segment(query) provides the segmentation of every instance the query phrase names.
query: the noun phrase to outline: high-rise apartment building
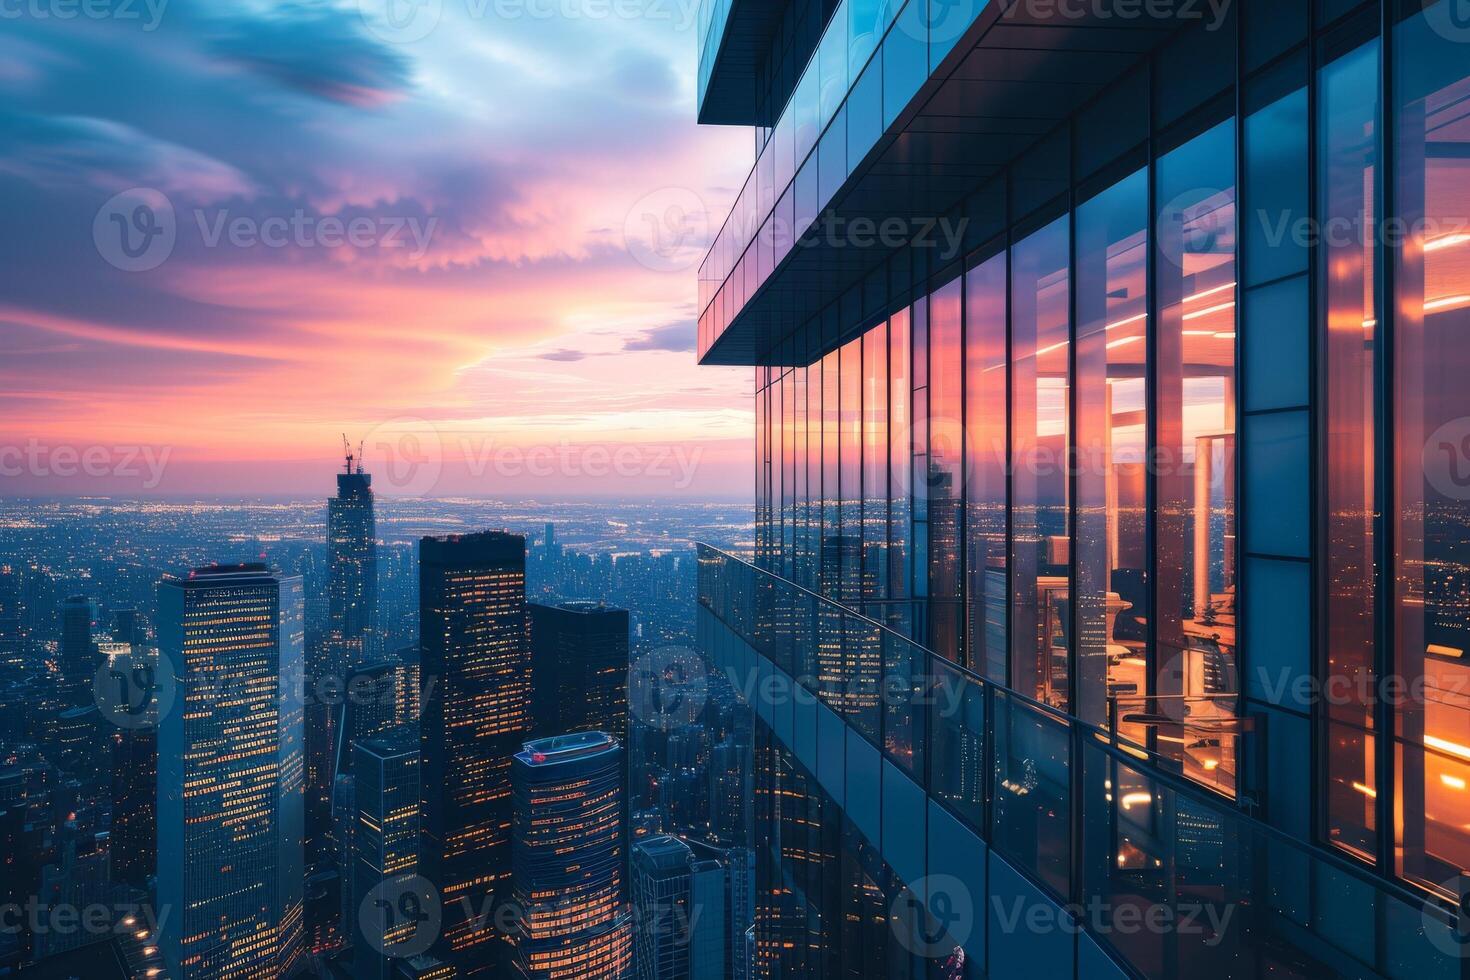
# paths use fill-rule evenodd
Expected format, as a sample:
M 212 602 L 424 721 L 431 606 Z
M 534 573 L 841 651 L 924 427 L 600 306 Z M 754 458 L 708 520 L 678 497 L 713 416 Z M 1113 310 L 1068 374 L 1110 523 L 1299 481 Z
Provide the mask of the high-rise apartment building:
M 511 763 L 531 729 L 530 656 L 525 594 L 525 538 L 494 531 L 420 541 L 421 671 L 435 682 L 423 700 L 421 720 L 422 838 L 420 872 L 440 890 L 445 922 L 434 955 L 467 976 L 489 974 L 504 967 L 509 949 L 506 937 L 494 928 L 494 917 L 480 922 L 481 913 L 511 901 Z
M 158 780 L 158 906 L 170 909 L 159 943 L 170 977 L 273 977 L 290 974 L 301 962 L 304 867 L 301 855 L 302 815 L 301 693 L 303 660 L 301 579 L 275 576 L 263 564 L 201 568 L 183 579 L 167 580 L 159 586 L 159 641 L 177 683 L 175 705 L 160 718 Z
M 700 634 L 713 668 L 760 681 L 756 713 L 757 964 L 780 976 L 942 976 L 1463 975 L 1452 914 L 1467 892 L 1470 845 L 1462 817 L 1470 767 L 1470 625 L 1462 567 L 1470 542 L 1465 330 L 1469 329 L 1470 25 L 1455 2 L 1080 4 L 733 0 L 707 8 L 700 22 L 699 121 L 753 127 L 757 161 L 700 269 L 699 359 L 755 370 L 755 561 L 701 551 Z M 1217 929 L 1123 933 L 1124 908 L 1178 917 L 1191 900 L 1235 915 Z M 1068 934 L 997 922 L 995 906 L 1098 908 Z M 1325 880 L 1359 896 L 1345 929 Z
M 604 731 L 622 742 L 626 740 L 628 719 L 627 682 L 629 666 L 629 611 L 590 601 L 569 601 L 554 605 L 530 604 L 534 727 L 538 738 L 583 731 Z
M 515 815 L 513 842 L 514 890 L 519 915 L 515 934 L 517 975 L 525 980 L 552 980 L 575 977 L 587 980 L 625 980 L 632 965 L 632 939 L 626 895 L 625 821 L 626 815 L 624 750 L 616 738 L 604 732 L 585 731 L 529 741 L 515 757 L 513 772 Z

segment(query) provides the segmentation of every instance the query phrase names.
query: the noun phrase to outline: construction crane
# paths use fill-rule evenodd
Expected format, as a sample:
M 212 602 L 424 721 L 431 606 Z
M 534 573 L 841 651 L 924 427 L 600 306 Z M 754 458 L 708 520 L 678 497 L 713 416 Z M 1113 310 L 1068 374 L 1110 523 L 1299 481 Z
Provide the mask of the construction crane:
M 347 474 L 362 473 L 364 449 L 364 443 L 360 440 L 355 456 L 352 446 L 344 432 L 342 438 Z M 354 462 L 356 462 L 356 469 L 354 472 Z

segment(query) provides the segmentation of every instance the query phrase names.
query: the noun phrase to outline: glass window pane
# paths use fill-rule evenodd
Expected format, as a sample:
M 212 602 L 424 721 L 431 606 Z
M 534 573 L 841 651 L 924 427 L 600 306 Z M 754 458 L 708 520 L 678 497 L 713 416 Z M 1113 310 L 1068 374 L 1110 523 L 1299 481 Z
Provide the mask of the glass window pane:
M 1236 664 L 1235 465 L 1235 352 L 1236 306 L 1234 154 L 1234 121 L 1217 126 L 1159 160 L 1156 282 L 1158 287 L 1156 526 L 1157 578 L 1155 612 L 1158 663 L 1152 692 L 1161 696 L 1157 712 L 1204 722 L 1213 715 L 1233 716 L 1238 688 Z M 1198 743 L 1161 743 L 1181 759 L 1186 775 L 1229 792 L 1234 786 L 1235 760 L 1228 757 L 1228 739 L 1201 738 Z
M 834 541 L 836 560 L 840 561 L 838 600 L 854 608 L 861 599 L 859 587 L 862 534 L 862 505 L 861 486 L 862 464 L 862 338 L 855 338 L 840 349 L 840 376 L 839 485 L 840 527 Z
M 1077 714 L 1096 725 L 1107 722 L 1107 698 L 1146 695 L 1148 597 L 1146 539 L 1147 337 L 1147 173 L 1140 171 L 1079 207 L 1077 218 L 1077 501 L 1075 510 L 1077 561 Z
M 888 596 L 887 532 L 888 528 L 888 464 L 889 454 L 888 413 L 889 409 L 888 376 L 888 326 L 882 322 L 863 336 L 863 502 L 861 590 L 864 614 L 882 621 L 884 608 L 872 605 Z
M 1068 442 L 1069 328 L 1069 220 L 1064 216 L 1014 246 L 1012 266 L 1012 363 L 1011 367 L 1013 483 L 1012 488 L 1012 688 L 1027 696 L 1061 708 L 1067 705 L 1069 514 L 1065 460 Z
M 1377 158 L 1378 45 L 1375 41 L 1321 69 L 1319 103 L 1320 213 L 1328 233 L 1322 239 L 1326 372 L 1326 456 L 1324 468 L 1327 517 L 1326 589 L 1327 593 L 1325 679 L 1346 696 L 1327 698 L 1324 706 L 1331 723 L 1326 760 L 1328 841 L 1369 860 L 1376 850 L 1373 800 L 1377 786 L 1372 751 L 1373 706 L 1371 692 L 1375 645 L 1375 538 L 1374 534 L 1375 342 L 1378 320 L 1374 298 L 1374 240 L 1362 230 L 1372 227 Z
M 839 470 L 840 418 L 839 351 L 831 351 L 822 360 L 822 495 L 821 592 L 830 598 L 835 598 L 840 594 L 842 561 L 840 545 L 840 493 Z
M 960 535 L 963 485 L 962 280 L 956 279 L 932 293 L 929 304 L 928 441 L 926 492 L 929 539 L 929 647 L 946 659 L 963 663 L 960 642 Z
M 1038 877 L 1059 896 L 1070 897 L 1071 844 L 1068 728 L 1059 720 L 998 692 L 993 700 L 995 753 L 992 791 L 991 840 L 999 851 Z
M 967 659 L 969 668 L 1004 685 L 1007 679 L 1007 525 L 1006 256 L 1003 252 L 969 271 L 966 281 L 965 343 L 967 364 L 965 422 L 967 438 L 966 489 Z
M 889 597 L 893 599 L 907 599 L 909 594 L 907 571 L 910 549 L 911 507 L 908 494 L 912 427 L 910 357 L 910 318 L 907 310 L 901 310 L 890 318 L 889 394 L 890 450 L 889 468 L 890 488 L 888 566 Z M 906 602 L 892 602 L 888 615 L 888 624 L 903 635 L 910 635 L 912 627 Z
M 1447 20 L 1456 14 L 1443 2 L 1402 23 L 1396 33 L 1397 209 L 1411 236 L 1397 252 L 1394 391 L 1397 552 L 1394 569 L 1397 673 L 1414 680 L 1425 678 L 1424 697 L 1403 699 L 1398 710 L 1397 862 L 1402 875 L 1445 892 L 1448 881 L 1470 865 L 1470 835 L 1465 831 L 1470 731 L 1470 619 L 1465 613 L 1466 556 L 1470 553 L 1470 422 L 1470 344 L 1470 233 L 1464 218 L 1470 211 L 1470 65 Z

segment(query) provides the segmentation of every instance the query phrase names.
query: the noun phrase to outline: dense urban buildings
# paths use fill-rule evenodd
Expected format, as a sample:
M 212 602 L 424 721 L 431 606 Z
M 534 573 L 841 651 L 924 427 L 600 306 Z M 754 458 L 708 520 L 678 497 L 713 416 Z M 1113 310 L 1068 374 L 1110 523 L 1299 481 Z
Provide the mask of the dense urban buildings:
M 816 697 L 757 697 L 757 958 L 771 975 L 944 976 L 1464 975 L 1451 930 L 1470 858 L 1464 813 L 1470 766 L 1465 563 L 1470 552 L 1463 333 L 1470 325 L 1470 234 L 1466 234 L 1470 79 L 1464 11 L 1454 2 L 1161 4 L 732 3 L 701 19 L 700 121 L 753 126 L 758 160 L 701 268 L 700 359 L 755 369 L 757 535 L 754 567 L 710 549 L 701 558 L 701 642 L 714 664 Z M 871 937 L 861 907 L 907 902 L 912 887 L 922 912 L 967 909 L 937 944 L 915 933 Z M 1190 900 L 1229 904 L 1237 918 L 1205 933 L 1121 930 L 1125 906 L 1178 914 Z M 991 900 L 1052 913 L 1099 904 L 1075 935 L 1002 926 Z M 1328 879 L 1358 895 L 1345 930 Z
M 160 710 L 157 817 L 158 835 L 158 907 L 170 909 L 158 940 L 170 977 L 283 976 L 295 970 L 303 953 L 303 768 L 300 694 L 304 664 L 301 579 L 273 575 L 263 564 L 207 567 L 159 586 L 159 638 L 161 654 L 173 676 L 178 710 Z
M 440 537 L 420 541 L 421 670 L 438 683 L 423 701 L 420 721 L 422 800 L 421 873 L 438 887 L 444 908 L 444 925 L 435 954 L 467 976 L 492 975 L 509 963 L 507 937 L 477 919 L 482 910 L 507 902 L 511 889 L 511 764 L 531 729 L 531 674 L 525 591 L 525 539 L 502 531 Z
M 531 740 L 515 756 L 513 767 L 514 814 L 513 843 L 514 894 L 517 917 L 514 936 L 516 976 L 531 980 L 582 978 L 589 980 L 626 980 L 632 961 L 632 932 L 626 892 L 626 804 L 624 751 L 618 740 L 606 732 L 584 731 Z

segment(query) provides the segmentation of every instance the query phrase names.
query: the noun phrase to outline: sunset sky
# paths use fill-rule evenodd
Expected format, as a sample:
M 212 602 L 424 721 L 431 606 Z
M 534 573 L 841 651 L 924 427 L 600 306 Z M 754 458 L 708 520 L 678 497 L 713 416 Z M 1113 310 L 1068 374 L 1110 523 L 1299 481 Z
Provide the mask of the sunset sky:
M 364 441 L 380 493 L 749 496 L 750 370 L 698 368 L 693 358 L 697 263 L 751 163 L 749 130 L 695 127 L 695 11 L 692 0 L 343 0 L 318 3 L 199 0 L 134 0 L 106 18 L 57 16 L 67 5 L 16 5 L 0 29 L 0 203 L 7 225 L 0 252 L 0 493 L 321 494 L 329 491 L 343 433 Z M 159 481 L 122 473 L 121 456 L 138 446 L 167 461 Z M 98 464 L 83 473 L 67 449 Z

